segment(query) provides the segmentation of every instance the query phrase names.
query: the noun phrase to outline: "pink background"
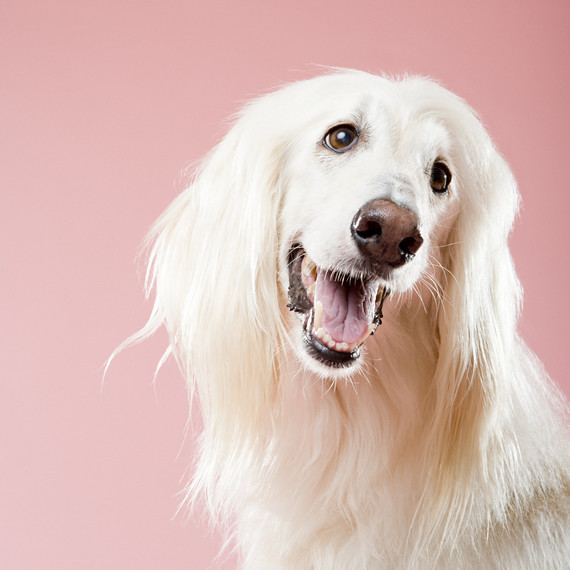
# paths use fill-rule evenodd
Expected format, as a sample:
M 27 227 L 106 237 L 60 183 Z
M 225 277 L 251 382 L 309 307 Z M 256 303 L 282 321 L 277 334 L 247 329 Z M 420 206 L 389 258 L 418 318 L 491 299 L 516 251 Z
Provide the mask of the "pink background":
M 518 178 L 525 204 L 511 244 L 527 296 L 521 330 L 554 378 L 570 393 L 567 371 L 569 330 L 568 258 L 570 195 L 568 179 L 570 116 L 569 2 L 483 1 L 386 2 L 293 0 L 278 5 L 262 0 L 234 2 L 95 0 L 3 0 L 0 6 L 0 262 L 0 360 L 0 567 L 10 569 L 205 569 L 212 563 L 220 537 L 211 537 L 197 516 L 187 522 L 175 512 L 193 449 L 193 437 L 184 438 L 187 405 L 182 381 L 174 365 L 167 364 L 153 387 L 153 372 L 166 342 L 163 335 L 125 353 L 114 362 L 101 392 L 102 364 L 115 346 L 144 322 L 150 308 L 144 299 L 134 256 L 149 226 L 180 189 L 179 174 L 188 163 L 203 156 L 224 131 L 224 120 L 247 99 L 281 83 L 314 75 L 318 65 L 355 67 L 376 72 L 409 72 L 431 75 L 464 97 L 478 110 Z M 231 558 L 220 567 L 235 568 Z

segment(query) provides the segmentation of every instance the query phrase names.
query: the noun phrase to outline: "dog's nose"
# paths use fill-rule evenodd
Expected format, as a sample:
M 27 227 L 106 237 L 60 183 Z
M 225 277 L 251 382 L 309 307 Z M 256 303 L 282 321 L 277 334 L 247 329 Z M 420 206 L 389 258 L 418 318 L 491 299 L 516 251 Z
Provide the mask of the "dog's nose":
M 409 210 L 400 207 L 388 200 L 376 199 L 365 204 L 357 213 L 353 219 L 351 229 L 353 238 L 362 254 L 376 262 L 385 263 L 394 267 L 399 266 L 412 259 L 423 243 L 423 239 L 418 228 L 418 220 L 416 215 Z

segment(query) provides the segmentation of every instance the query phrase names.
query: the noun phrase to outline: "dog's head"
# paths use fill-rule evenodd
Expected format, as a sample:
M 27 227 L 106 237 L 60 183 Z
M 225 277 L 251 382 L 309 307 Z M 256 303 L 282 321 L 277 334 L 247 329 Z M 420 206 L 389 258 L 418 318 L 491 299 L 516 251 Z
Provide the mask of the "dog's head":
M 292 334 L 299 356 L 310 369 L 328 376 L 353 373 L 362 359 L 361 346 L 381 321 L 383 300 L 411 290 L 419 297 L 422 283 L 434 297 L 442 297 L 443 281 L 460 269 L 452 256 L 497 255 L 491 248 L 504 247 L 516 204 L 516 189 L 509 173 L 477 118 L 463 101 L 431 81 L 415 78 L 395 82 L 358 72 L 335 74 L 292 86 L 257 103 L 250 110 L 251 123 L 277 129 L 279 165 L 277 238 L 279 245 L 280 282 L 289 299 L 289 307 L 299 318 Z M 267 120 L 270 106 L 278 110 L 275 123 Z M 494 265 L 489 258 L 484 266 L 489 269 Z M 485 275 L 472 276 L 485 283 Z
M 271 391 L 272 379 L 279 375 L 279 360 L 291 343 L 303 364 L 315 373 L 332 377 L 352 374 L 365 357 L 367 338 L 380 323 L 383 303 L 400 297 L 425 305 L 422 290 L 427 290 L 443 309 L 432 317 L 442 356 L 464 346 L 464 368 L 477 345 L 500 312 L 501 322 L 514 321 L 516 310 L 515 279 L 507 249 L 507 238 L 519 197 L 513 178 L 476 116 L 462 100 L 435 83 L 418 77 L 393 81 L 361 72 L 345 71 L 296 83 L 258 99 L 244 109 L 234 126 L 203 164 L 193 183 L 174 203 L 154 228 L 150 280 L 156 289 L 156 307 L 145 334 L 164 322 L 171 334 L 172 346 L 189 375 L 206 384 L 205 394 L 224 393 L 228 402 L 247 398 L 256 407 Z M 217 377 L 226 386 L 218 391 L 210 385 Z M 253 386 L 260 386 L 259 398 L 251 398 Z

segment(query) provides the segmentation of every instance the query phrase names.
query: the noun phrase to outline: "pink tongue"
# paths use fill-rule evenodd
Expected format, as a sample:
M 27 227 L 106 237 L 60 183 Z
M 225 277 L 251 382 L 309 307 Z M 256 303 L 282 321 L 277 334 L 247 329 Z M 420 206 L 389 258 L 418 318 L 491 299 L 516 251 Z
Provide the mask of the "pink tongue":
M 366 336 L 369 324 L 372 322 L 374 314 L 374 304 L 373 293 L 361 283 L 343 283 L 333 280 L 329 274 L 319 270 L 316 283 L 315 301 L 320 301 L 323 307 L 322 328 L 337 342 L 356 343 L 360 341 Z

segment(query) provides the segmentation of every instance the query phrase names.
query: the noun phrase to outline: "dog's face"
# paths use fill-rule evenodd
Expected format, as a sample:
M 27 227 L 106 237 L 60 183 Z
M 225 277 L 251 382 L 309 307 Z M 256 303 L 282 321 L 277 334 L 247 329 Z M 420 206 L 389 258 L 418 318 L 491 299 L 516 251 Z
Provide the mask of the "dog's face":
M 394 89 L 388 93 L 380 91 L 338 95 L 322 102 L 321 117 L 296 139 L 288 160 L 285 193 L 281 223 L 281 281 L 289 298 L 289 308 L 299 316 L 292 332 L 302 360 L 313 370 L 327 375 L 351 372 L 361 359 L 361 346 L 380 323 L 384 298 L 412 289 L 440 260 L 439 249 L 447 237 L 458 203 L 452 138 L 447 128 L 433 113 L 422 113 L 414 105 L 414 97 L 405 97 Z

